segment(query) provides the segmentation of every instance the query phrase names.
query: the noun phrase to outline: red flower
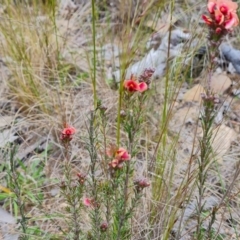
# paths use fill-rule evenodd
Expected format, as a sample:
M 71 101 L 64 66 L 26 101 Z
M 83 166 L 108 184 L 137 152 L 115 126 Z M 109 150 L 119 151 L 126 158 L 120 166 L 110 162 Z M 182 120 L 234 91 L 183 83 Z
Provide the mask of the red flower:
M 230 12 L 235 11 L 235 13 L 238 7 L 238 4 L 234 2 L 231 1 L 233 0 L 209 0 L 207 7 L 210 14 L 213 14 L 216 9 L 220 10 L 224 15 L 227 15 L 230 10 Z
M 139 90 L 139 86 L 137 82 L 131 79 L 129 80 L 124 81 L 124 87 L 130 92 L 134 92 Z
M 142 83 L 139 83 L 138 88 L 139 86 L 139 91 L 138 89 L 139 92 L 143 92 L 147 90 L 148 89 L 148 85 L 144 82 L 140 82 Z
M 83 200 L 83 204 L 88 207 L 91 207 L 92 205 L 92 200 L 88 198 L 84 198 Z
M 95 200 L 88 198 L 84 198 L 83 200 L 83 204 L 87 207 L 95 208 L 99 208 L 100 206 Z
M 76 132 L 76 129 L 73 127 L 67 125 L 62 131 L 61 134 L 60 138 L 61 140 L 70 141 L 72 138 L 72 134 L 73 136 Z
M 229 30 L 238 25 L 239 21 L 236 11 L 239 5 L 231 0 L 209 0 L 208 3 L 207 7 L 210 14 L 210 17 L 203 15 L 202 17 L 206 24 L 210 25 L 217 33 L 220 33 L 224 31 L 222 30 Z M 221 32 L 220 30 L 221 27 Z
M 135 92 L 143 92 L 147 90 L 148 89 L 148 85 L 144 82 L 139 83 L 137 80 L 136 81 L 132 75 L 130 80 L 126 80 L 124 81 L 124 85 L 123 85 L 126 90 L 132 93 Z
M 206 24 L 210 25 L 214 23 L 213 22 L 212 18 L 209 17 L 205 15 L 202 15 L 202 19 L 204 20 Z
M 237 26 L 239 24 L 239 20 L 237 14 L 233 12 L 234 13 L 230 13 L 228 17 L 227 19 L 226 17 L 225 25 L 225 29 L 230 29 L 234 26 Z
M 66 127 L 68 128 L 64 128 L 62 132 L 62 134 L 67 135 L 71 135 L 75 134 L 76 130 L 75 128 L 71 127 Z

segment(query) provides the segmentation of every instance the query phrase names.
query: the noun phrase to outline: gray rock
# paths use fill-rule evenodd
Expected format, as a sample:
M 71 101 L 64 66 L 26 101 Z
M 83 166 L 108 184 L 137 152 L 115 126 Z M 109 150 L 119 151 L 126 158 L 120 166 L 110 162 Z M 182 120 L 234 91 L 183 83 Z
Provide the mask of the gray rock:
M 161 44 L 159 42 L 160 35 L 159 37 L 156 33 L 152 38 L 147 44 L 147 48 L 151 48 L 149 52 L 143 57 L 143 59 L 135 63 L 127 69 L 125 79 L 129 78 L 132 74 L 137 77 L 141 75 L 146 68 L 151 68 L 155 69 L 155 74 L 154 72 L 153 78 L 159 78 L 163 76 L 167 61 L 168 57 L 168 45 L 170 49 L 169 56 L 170 58 L 174 58 L 180 54 L 186 41 L 190 39 L 191 34 L 179 29 L 171 31 L 170 40 L 170 46 L 169 43 L 169 33 L 165 35 L 162 39 Z M 116 83 L 120 81 L 120 70 L 113 72 Z
M 13 230 L 16 223 L 16 221 L 14 217 L 6 211 L 0 207 L 0 239 L 7 240 L 18 240 L 20 234 L 17 233 Z
M 236 72 L 240 74 L 240 50 L 232 48 L 229 44 L 225 43 L 222 43 L 219 48 L 219 49 L 221 53 L 227 61 L 231 62 L 236 71 Z

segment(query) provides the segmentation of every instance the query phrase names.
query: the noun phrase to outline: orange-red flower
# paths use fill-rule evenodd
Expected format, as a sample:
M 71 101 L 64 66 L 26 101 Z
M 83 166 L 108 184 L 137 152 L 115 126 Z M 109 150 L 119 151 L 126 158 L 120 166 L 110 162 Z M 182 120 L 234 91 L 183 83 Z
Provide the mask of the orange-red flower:
M 114 159 L 108 164 L 109 166 L 109 167 L 114 169 L 117 168 L 119 169 L 122 168 L 123 164 L 123 161 L 119 161 L 118 159 Z
M 139 90 L 139 86 L 137 81 L 130 79 L 131 80 L 126 80 L 124 81 L 124 85 L 125 89 L 126 89 L 130 92 L 134 92 Z
M 111 147 L 107 149 L 106 153 L 108 157 L 113 158 L 124 160 L 130 160 L 131 156 L 128 154 L 127 150 L 121 147 L 119 148 L 115 145 L 113 144 L 110 146 Z
M 123 163 L 126 161 L 129 161 L 131 157 L 129 153 L 123 148 L 122 147 L 118 148 L 114 145 L 112 145 L 107 151 L 107 156 L 113 159 L 109 164 L 109 167 L 113 169 L 121 169 L 123 167 Z
M 116 151 L 115 156 L 116 159 L 120 159 L 125 161 L 130 160 L 130 156 L 126 150 L 123 148 L 121 147 Z
M 147 90 L 148 89 L 148 85 L 144 82 L 139 83 L 136 79 L 135 81 L 133 77 L 132 76 L 130 80 L 125 80 L 124 83 L 124 87 L 127 91 L 132 92 L 143 92 Z
M 203 15 L 202 17 L 206 24 L 207 24 L 214 29 L 217 33 L 221 33 L 225 30 L 229 30 L 238 25 L 239 24 L 239 20 L 236 11 L 238 7 L 238 5 L 236 2 L 232 2 L 232 0 L 209 0 L 208 3 L 207 7 L 210 14 L 210 17 Z
M 206 24 L 210 25 L 214 23 L 213 22 L 212 18 L 205 15 L 202 15 L 202 18 Z

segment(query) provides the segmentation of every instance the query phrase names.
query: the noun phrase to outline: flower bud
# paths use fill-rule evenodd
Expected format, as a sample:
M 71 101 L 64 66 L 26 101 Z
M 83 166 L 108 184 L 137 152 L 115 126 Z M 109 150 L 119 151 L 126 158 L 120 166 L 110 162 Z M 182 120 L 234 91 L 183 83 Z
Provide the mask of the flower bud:
M 144 177 L 139 177 L 135 179 L 134 182 L 135 187 L 137 192 L 139 192 L 145 188 L 150 186 L 150 184 L 146 178 Z
M 108 228 L 108 223 L 106 222 L 102 222 L 100 226 L 100 230 L 103 232 L 105 232 Z
M 81 185 L 84 184 L 85 180 L 86 180 L 86 176 L 88 176 L 84 173 L 77 173 L 78 181 Z

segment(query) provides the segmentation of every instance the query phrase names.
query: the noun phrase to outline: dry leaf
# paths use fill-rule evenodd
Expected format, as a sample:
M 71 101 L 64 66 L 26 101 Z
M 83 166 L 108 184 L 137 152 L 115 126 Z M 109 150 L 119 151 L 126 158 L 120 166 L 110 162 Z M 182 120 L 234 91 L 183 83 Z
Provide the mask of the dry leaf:
M 1 185 L 0 186 L 0 190 L 6 193 L 9 193 L 10 195 L 11 191 L 11 190 Z
M 216 155 L 217 160 L 221 160 L 224 155 L 226 154 L 230 147 L 233 140 L 234 141 L 236 139 L 237 135 L 237 133 L 232 129 L 224 125 L 221 125 L 221 126 L 213 131 L 213 140 L 212 144 L 213 150 Z
M 182 164 L 183 160 L 187 155 L 189 158 L 194 147 L 197 147 L 197 141 L 195 141 L 196 136 L 200 136 L 202 131 L 200 127 L 199 128 L 197 124 L 199 116 L 199 106 L 196 104 L 190 103 L 192 104 L 186 103 L 185 102 L 185 106 L 182 107 L 177 110 L 173 115 L 170 122 L 169 127 L 169 128 L 172 134 L 177 133 L 179 137 L 178 140 L 178 156 L 180 165 L 177 169 L 182 169 L 186 167 L 188 164 Z
M 240 112 L 240 99 L 238 98 L 234 98 L 231 103 L 231 107 L 232 111 L 237 113 L 238 115 Z
M 232 83 L 231 79 L 226 75 L 222 73 L 220 74 L 215 74 L 212 76 L 211 83 L 211 87 L 214 93 L 218 94 L 222 94 L 231 87 Z
M 202 99 L 201 94 L 206 92 L 205 91 L 204 88 L 199 84 L 196 85 L 192 88 L 186 92 L 183 98 L 183 100 L 188 101 L 186 102 L 190 102 L 193 101 L 198 102 L 200 103 Z

